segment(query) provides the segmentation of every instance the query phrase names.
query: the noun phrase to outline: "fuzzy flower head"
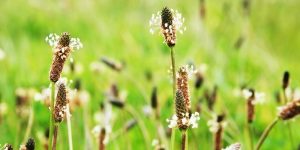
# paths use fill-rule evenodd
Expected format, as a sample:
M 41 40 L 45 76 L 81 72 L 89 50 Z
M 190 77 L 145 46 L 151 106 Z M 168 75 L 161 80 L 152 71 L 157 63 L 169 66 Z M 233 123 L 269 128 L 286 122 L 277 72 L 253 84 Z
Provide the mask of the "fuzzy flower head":
M 225 128 L 227 126 L 227 122 L 223 120 L 225 118 L 221 116 L 217 116 L 216 114 L 213 114 L 213 118 L 207 122 L 207 124 L 209 127 L 210 132 L 215 133 L 221 128 Z
M 239 143 L 235 143 L 230 145 L 224 149 L 221 150 L 241 150 L 241 144 Z
M 64 46 L 70 46 L 71 49 L 77 50 L 83 47 L 83 45 L 80 40 L 79 38 L 70 38 L 68 33 L 67 35 L 69 36 L 60 36 L 54 33 L 50 33 L 45 39 L 45 40 L 52 48 L 56 48 L 59 44 L 62 44 Z M 60 41 L 64 41 L 64 43 L 60 43 Z M 60 40 L 63 38 L 64 38 L 64 40 Z
M 249 89 L 244 89 L 242 92 L 245 99 L 247 100 L 252 97 L 253 98 L 252 103 L 254 105 L 258 104 L 262 104 L 265 103 L 265 94 L 261 92 L 254 92 L 253 90 Z
M 188 127 L 191 126 L 193 128 L 197 128 L 198 126 L 198 122 L 200 119 L 199 113 L 197 112 L 195 112 L 195 113 L 190 116 L 192 117 L 189 117 L 189 113 L 183 114 L 184 117 L 182 117 L 181 122 L 184 125 Z M 165 120 L 169 123 L 168 127 L 170 128 L 179 127 L 178 121 L 178 117 L 174 114 L 171 119 L 169 119 Z
M 186 29 L 185 25 L 184 27 L 184 22 L 185 20 L 180 13 L 176 10 L 170 9 L 168 7 L 164 7 L 162 11 L 157 12 L 156 14 L 152 14 L 152 16 L 149 22 L 150 29 L 150 33 L 153 34 L 157 31 L 159 31 L 164 34 L 165 42 L 169 47 L 171 47 L 175 46 L 176 40 L 176 31 L 177 31 L 182 34 Z

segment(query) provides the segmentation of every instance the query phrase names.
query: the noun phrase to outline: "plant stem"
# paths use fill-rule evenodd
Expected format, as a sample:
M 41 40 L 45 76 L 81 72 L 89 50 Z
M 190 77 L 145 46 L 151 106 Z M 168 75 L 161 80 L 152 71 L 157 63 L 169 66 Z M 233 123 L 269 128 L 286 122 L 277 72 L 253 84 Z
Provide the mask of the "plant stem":
M 131 116 L 137 120 L 137 124 L 139 127 L 143 135 L 147 149 L 149 149 L 150 143 L 150 137 L 147 131 L 148 131 L 145 124 L 144 123 L 142 119 L 142 118 L 139 117 L 139 115 L 136 115 L 139 113 L 136 113 L 134 108 L 133 108 L 129 105 L 127 105 L 124 110 L 126 110 Z
M 291 146 L 293 150 L 294 148 L 293 139 L 292 132 L 289 122 L 287 122 L 288 130 L 289 137 L 291 141 Z M 286 93 L 286 89 L 283 89 L 284 101 L 284 105 L 288 103 L 288 99 Z
M 30 110 L 30 114 L 27 126 L 26 130 L 22 143 L 25 143 L 28 138 L 31 131 L 34 117 L 33 107 L 31 107 Z
M 54 107 L 55 87 L 55 83 L 53 82 L 51 82 L 51 89 L 50 104 L 50 118 L 49 133 L 49 144 L 48 142 L 49 150 L 53 149 L 52 148 L 53 134 L 54 126 L 54 122 L 53 113 Z
M 176 91 L 176 74 L 175 70 L 176 72 L 175 63 L 175 58 L 174 53 L 175 53 L 173 48 L 172 47 L 170 51 L 171 53 L 171 57 L 172 71 L 173 85 L 173 99 L 175 99 Z
M 250 150 L 253 150 L 253 138 L 252 133 L 251 122 L 250 124 L 247 120 L 247 126 L 249 138 L 250 146 Z
M 53 143 L 52 150 L 56 150 L 57 137 L 58 133 L 58 124 L 55 124 L 54 127 L 54 134 Z M 50 150 L 50 149 L 49 148 L 49 150 Z
M 173 86 L 173 100 L 175 103 L 176 87 L 176 74 L 175 70 L 176 72 L 175 63 L 175 59 L 174 52 L 175 54 L 173 47 L 170 48 L 171 64 L 172 74 L 173 84 L 172 82 Z M 172 129 L 171 134 L 171 150 L 174 150 L 175 138 L 175 129 Z
M 99 150 L 105 150 L 105 146 L 104 141 L 106 134 L 106 132 L 104 128 L 102 128 L 100 132 L 99 141 Z
M 69 146 L 69 150 L 73 150 L 72 137 L 72 133 L 71 122 L 70 117 L 71 117 L 70 113 L 69 104 L 67 104 L 66 109 L 67 113 L 66 111 L 67 123 L 68 137 Z
M 175 138 L 176 134 L 175 131 L 177 131 L 173 128 L 172 127 L 171 134 L 171 150 L 174 150 L 175 144 Z
M 181 150 L 186 150 L 186 141 L 187 143 L 186 139 L 187 141 L 186 130 L 185 130 L 183 131 L 182 132 L 182 141 Z
M 272 128 L 275 126 L 279 119 L 280 118 L 276 118 L 264 131 L 260 138 L 258 143 L 255 149 L 255 150 L 259 150 L 267 137 Z

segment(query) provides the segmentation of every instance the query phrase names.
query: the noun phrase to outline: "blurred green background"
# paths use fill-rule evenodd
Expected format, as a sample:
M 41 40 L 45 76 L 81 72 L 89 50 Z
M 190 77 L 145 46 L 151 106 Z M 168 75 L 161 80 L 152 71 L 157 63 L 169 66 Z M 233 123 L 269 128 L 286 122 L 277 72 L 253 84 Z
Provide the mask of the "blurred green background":
M 224 131 L 228 138 L 224 142 L 224 147 L 233 142 L 242 142 L 244 149 L 248 149 L 248 139 L 245 128 L 245 99 L 235 96 L 234 90 L 245 84 L 266 94 L 266 103 L 256 107 L 256 117 L 253 124 L 255 132 L 255 144 L 264 129 L 275 117 L 277 113 L 277 106 L 274 93 L 281 90 L 281 81 L 284 70 L 290 71 L 292 79 L 291 88 L 299 87 L 300 79 L 299 61 L 300 51 L 300 17 L 300 0 L 250 0 L 250 15 L 245 14 L 242 0 L 205 0 L 206 16 L 202 19 L 200 15 L 200 1 L 175 1 L 167 0 L 163 1 L 143 0 L 88 0 L 84 1 L 66 0 L 2 0 L 0 6 L 0 47 L 5 53 L 5 58 L 0 61 L 0 101 L 6 103 L 8 108 L 7 113 L 1 118 L 0 127 L 0 144 L 11 143 L 17 150 L 25 132 L 25 128 L 19 127 L 22 121 L 16 114 L 15 90 L 20 87 L 27 88 L 34 88 L 38 90 L 49 85 L 49 70 L 52 59 L 52 51 L 45 41 L 45 37 L 50 33 L 60 33 L 66 31 L 70 33 L 72 37 L 79 37 L 85 47 L 71 54 L 76 63 L 82 65 L 82 71 L 74 76 L 69 76 L 66 72 L 63 76 L 78 78 L 82 80 L 82 88 L 88 91 L 91 96 L 88 106 L 88 118 L 84 121 L 82 108 L 77 109 L 72 113 L 73 139 L 75 149 L 86 149 L 84 125 L 91 131 L 96 124 L 93 118 L 94 113 L 100 110 L 100 102 L 104 101 L 105 93 L 112 83 L 117 83 L 120 89 L 128 92 L 126 104 L 134 107 L 137 112 L 142 112 L 143 107 L 149 103 L 152 87 L 157 85 L 159 104 L 161 111 L 161 123 L 166 126 L 165 118 L 171 118 L 173 107 L 171 99 L 172 93 L 171 77 L 168 71 L 170 64 L 169 48 L 163 43 L 163 37 L 158 34 L 150 35 L 149 30 L 149 20 L 152 14 L 167 6 L 180 11 L 185 18 L 185 25 L 187 29 L 183 34 L 179 34 L 175 50 L 177 67 L 193 62 L 197 68 L 201 64 L 207 65 L 204 84 L 201 90 L 196 93 L 193 88 L 194 79 L 191 80 L 191 92 L 193 104 L 197 102 L 204 89 L 212 89 L 213 85 L 218 85 L 218 99 L 215 108 L 217 113 L 226 111 L 230 129 L 234 123 L 239 131 L 232 135 Z M 212 149 L 212 134 L 208 131 L 207 118 L 201 116 L 199 123 L 199 128 L 193 130 L 194 135 L 189 134 L 189 149 Z M 148 147 L 152 149 L 151 145 L 145 145 L 139 129 L 135 127 L 131 132 L 108 143 L 108 149 L 129 149 L 128 144 L 133 149 L 144 149 Z M 292 149 L 290 143 L 286 129 L 286 123 L 280 122 L 271 133 L 262 149 Z M 43 132 L 48 126 L 49 112 L 47 107 L 37 102 L 32 103 L 35 113 L 33 127 L 30 136 L 36 139 L 37 149 L 42 149 L 42 145 L 37 136 L 37 132 Z M 107 68 L 97 74 L 93 73 L 90 68 L 91 63 L 96 61 L 105 56 L 121 62 L 125 62 L 126 66 L 121 74 Z M 112 133 L 131 118 L 127 113 L 121 118 L 122 110 L 114 108 L 116 120 Z M 58 144 L 58 149 L 67 149 L 67 135 L 65 121 L 61 126 Z M 156 138 L 156 125 L 151 118 L 146 117 L 139 113 L 142 119 L 146 123 L 151 140 Z M 293 133 L 294 147 L 298 147 L 300 139 L 299 120 L 290 123 Z M 151 72 L 153 76 L 153 81 L 146 81 L 145 72 Z M 239 49 L 235 45 L 240 37 L 244 39 Z M 93 141 L 93 149 L 97 149 L 97 138 L 91 137 Z M 179 147 L 179 131 L 176 138 Z

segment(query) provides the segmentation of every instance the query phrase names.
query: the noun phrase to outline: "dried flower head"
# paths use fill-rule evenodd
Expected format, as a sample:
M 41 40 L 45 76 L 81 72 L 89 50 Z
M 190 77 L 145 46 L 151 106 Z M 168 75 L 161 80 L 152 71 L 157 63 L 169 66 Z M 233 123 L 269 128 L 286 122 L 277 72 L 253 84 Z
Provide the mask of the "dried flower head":
M 151 105 L 152 109 L 157 109 L 158 105 L 157 92 L 157 87 L 153 87 L 151 95 Z
M 182 92 L 184 99 L 185 104 L 188 109 L 189 109 L 191 108 L 190 101 L 189 91 L 188 84 L 189 75 L 189 71 L 187 66 L 183 67 L 181 67 L 178 72 L 177 79 L 177 88 Z
M 254 95 L 253 92 L 249 89 L 244 89 L 242 92 L 245 99 L 247 100 L 252 96 L 254 96 L 254 100 L 253 98 L 252 102 L 255 106 L 257 104 L 261 104 L 265 103 L 265 95 L 264 93 L 255 91 Z
M 290 80 L 290 75 L 288 71 L 285 71 L 283 77 L 282 83 L 282 87 L 284 90 L 288 88 Z
M 102 62 L 106 65 L 113 70 L 120 72 L 123 68 L 123 64 L 120 63 L 105 57 L 103 57 L 99 60 Z
M 26 148 L 26 150 L 34 150 L 35 148 L 35 142 L 33 138 L 29 138 L 25 146 Z
M 175 105 L 176 109 L 176 115 L 178 119 L 177 122 L 177 124 L 180 130 L 184 130 L 187 129 L 188 126 L 187 125 L 185 122 L 186 122 L 186 119 L 185 118 L 189 116 L 185 115 L 189 113 L 188 112 L 186 104 L 184 98 L 183 92 L 181 90 L 177 90 L 176 93 Z
M 197 121 L 200 119 L 199 114 L 198 112 L 195 113 L 190 115 L 190 114 L 187 107 L 186 106 L 184 99 L 183 93 L 179 90 L 177 90 L 176 95 L 175 105 L 176 109 L 176 115 L 173 115 L 171 120 L 167 119 L 167 122 L 169 122 L 169 128 L 172 128 L 177 126 L 180 130 L 186 130 L 191 124 L 192 128 L 197 128 L 198 126 L 198 125 Z
M 279 108 L 279 117 L 284 120 L 288 120 L 291 119 L 300 114 L 300 98 L 299 100 L 295 100 L 291 102 L 290 101 L 287 105 L 280 107 Z
M 210 110 L 213 110 L 214 104 L 216 103 L 217 97 L 218 86 L 216 84 L 211 92 L 209 90 L 205 90 L 205 91 L 204 95 L 207 101 L 208 107 Z
M 54 118 L 55 122 L 59 123 L 62 122 L 63 119 L 65 115 L 66 110 L 66 106 L 68 102 L 67 95 L 66 82 L 59 80 L 62 82 L 58 82 L 57 87 L 58 85 L 58 90 L 56 99 L 55 106 L 53 113 L 54 113 Z
M 77 38 L 70 38 L 70 37 L 69 33 L 65 32 L 60 36 L 51 33 L 50 35 L 46 37 L 46 41 L 50 46 L 54 48 L 54 55 L 50 71 L 50 80 L 53 82 L 57 82 L 60 77 L 62 71 L 66 60 L 70 54 L 70 52 L 74 49 L 78 49 L 82 48 L 82 45 L 79 39 Z
M 160 12 L 155 13 L 157 14 L 153 14 L 149 22 L 150 28 L 150 32 L 153 34 L 155 31 L 156 30 L 160 28 L 160 29 L 163 34 L 165 39 L 165 43 L 170 47 L 171 47 L 175 46 L 176 42 L 176 31 L 178 31 L 181 33 L 186 30 L 186 27 L 183 27 L 184 19 L 180 13 L 176 10 L 175 12 L 174 10 L 167 7 L 166 7 Z
M 133 119 L 130 119 L 132 120 L 127 121 L 125 125 L 125 131 L 129 131 L 131 129 L 137 124 L 137 120 Z
M 5 144 L 3 148 L 5 148 L 2 150 L 13 150 L 13 146 L 10 144 Z
M 209 127 L 210 132 L 215 133 L 217 133 L 222 127 L 222 129 L 226 127 L 227 126 L 227 122 L 224 119 L 225 116 L 222 114 L 223 115 L 219 115 L 213 114 L 213 115 L 212 119 L 207 122 L 207 124 Z

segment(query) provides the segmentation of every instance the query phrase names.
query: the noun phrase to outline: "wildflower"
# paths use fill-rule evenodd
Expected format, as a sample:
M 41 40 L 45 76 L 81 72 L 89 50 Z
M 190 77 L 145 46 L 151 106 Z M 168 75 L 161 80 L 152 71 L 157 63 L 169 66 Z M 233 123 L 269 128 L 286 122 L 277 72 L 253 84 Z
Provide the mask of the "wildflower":
M 66 110 L 66 106 L 68 102 L 67 96 L 66 81 L 62 79 L 61 80 L 60 79 L 58 83 L 57 81 L 58 90 L 56 100 L 55 107 L 53 112 L 54 114 L 54 118 L 55 122 L 59 122 L 58 123 L 62 121 L 64 117 Z
M 4 59 L 6 55 L 4 51 L 0 48 L 0 61 Z
M 176 10 L 170 9 L 167 7 L 166 7 L 160 12 L 155 13 L 157 14 L 152 14 L 152 16 L 149 22 L 150 28 L 150 33 L 152 33 L 153 34 L 156 30 L 160 28 L 162 34 L 163 34 L 165 39 L 165 43 L 170 47 L 171 47 L 175 46 L 176 40 L 176 31 L 178 31 L 182 34 L 186 29 L 187 28 L 183 26 L 185 20 L 184 19 L 180 13 Z
M 55 34 L 51 34 L 45 38 L 46 42 L 54 49 L 54 55 L 50 71 L 50 80 L 53 82 L 57 82 L 63 69 L 64 64 L 68 56 L 70 55 L 71 51 L 82 48 L 83 47 L 79 39 L 77 38 L 70 38 L 70 37 L 69 33 L 64 32 L 61 36 L 59 36 Z
M 99 60 L 102 62 L 106 65 L 113 70 L 118 71 L 116 72 L 120 72 L 123 68 L 123 64 L 120 63 L 113 60 L 109 59 L 105 57 L 103 57 Z
M 219 117 L 215 114 L 213 114 L 213 118 L 207 122 L 207 124 L 209 127 L 210 132 L 215 133 L 221 128 L 225 128 L 227 126 L 227 122 L 223 120 L 222 116 L 219 116 Z
M 4 146 L 4 150 L 13 150 L 13 146 L 10 144 L 5 144 Z
M 255 90 L 254 94 L 251 90 L 252 89 L 244 89 L 242 92 L 245 99 L 248 100 L 253 94 L 254 98 L 252 101 L 253 106 L 254 105 L 257 104 L 261 104 L 265 103 L 265 94 L 261 92 L 256 92 Z
M 29 138 L 25 146 L 26 148 L 26 150 L 34 150 L 35 148 L 35 142 L 33 138 Z
M 209 90 L 205 90 L 205 91 L 204 95 L 207 101 L 209 110 L 212 110 L 214 106 L 215 102 L 216 103 L 217 98 L 217 94 L 218 88 L 216 84 L 211 92 Z
M 291 119 L 300 114 L 300 98 L 299 100 L 295 100 L 291 102 L 290 102 L 284 106 L 278 108 L 279 112 L 279 117 L 284 120 L 288 120 Z
M 200 119 L 199 114 L 200 113 L 196 112 L 194 114 L 193 113 L 189 119 L 189 113 L 182 115 L 184 116 L 181 120 L 182 124 L 187 127 L 191 126 L 193 128 L 197 128 L 198 126 L 197 120 L 198 122 Z M 181 125 L 178 125 L 178 120 L 179 120 L 177 116 L 174 114 L 171 119 L 169 119 L 165 120 L 169 123 L 168 127 L 171 128 L 178 127 Z
M 178 72 L 177 79 L 177 88 L 182 92 L 184 99 L 185 104 L 188 109 L 190 109 L 191 105 L 190 104 L 190 98 L 189 93 L 188 82 L 189 76 L 190 78 L 193 71 L 193 68 L 192 67 L 190 68 L 187 66 L 184 67 L 181 67 Z
M 34 98 L 35 101 L 41 102 L 47 106 L 51 105 L 50 104 L 50 96 L 51 92 L 50 88 L 45 88 L 39 93 L 40 92 L 35 93 Z
M 285 71 L 283 76 L 282 83 L 282 87 L 284 90 L 289 86 L 290 80 L 290 75 L 288 71 Z
M 207 66 L 204 64 L 203 64 L 199 67 L 200 68 L 196 70 L 195 73 L 196 80 L 195 83 L 195 88 L 198 89 L 202 86 L 204 79 L 204 74 L 206 70 Z
M 137 124 L 137 120 L 133 119 L 130 119 L 132 120 L 127 121 L 125 125 L 125 131 L 129 131 L 131 129 Z
M 241 150 L 241 144 L 239 143 L 235 143 L 230 145 L 224 149 L 221 150 Z

